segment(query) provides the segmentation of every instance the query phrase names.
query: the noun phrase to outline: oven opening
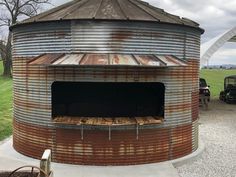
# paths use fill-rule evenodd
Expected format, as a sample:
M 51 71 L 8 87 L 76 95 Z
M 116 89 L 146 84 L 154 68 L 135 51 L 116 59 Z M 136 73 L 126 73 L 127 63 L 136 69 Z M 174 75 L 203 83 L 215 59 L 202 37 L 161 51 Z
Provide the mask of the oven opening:
M 120 83 L 92 82 L 54 82 L 52 85 L 52 117 L 57 121 L 63 121 L 67 120 L 75 121 L 75 119 L 83 123 L 82 119 L 95 118 L 111 119 L 113 120 L 117 118 L 126 118 L 130 119 L 137 118 L 141 118 L 145 119 L 147 118 L 160 119 L 164 118 L 164 102 L 165 88 L 164 84 L 160 83 Z

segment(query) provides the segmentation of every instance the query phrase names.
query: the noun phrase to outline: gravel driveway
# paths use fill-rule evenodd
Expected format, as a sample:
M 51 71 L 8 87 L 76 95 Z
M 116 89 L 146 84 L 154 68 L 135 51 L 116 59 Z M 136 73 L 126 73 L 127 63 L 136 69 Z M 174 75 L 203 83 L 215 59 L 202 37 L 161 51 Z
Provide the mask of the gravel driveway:
M 191 164 L 187 164 L 182 166 L 177 169 L 181 177 L 236 177 L 236 105 L 229 105 L 224 103 L 217 100 L 215 100 L 210 103 L 208 111 L 201 110 L 200 115 L 200 137 L 205 145 L 205 150 L 201 156 L 197 160 Z

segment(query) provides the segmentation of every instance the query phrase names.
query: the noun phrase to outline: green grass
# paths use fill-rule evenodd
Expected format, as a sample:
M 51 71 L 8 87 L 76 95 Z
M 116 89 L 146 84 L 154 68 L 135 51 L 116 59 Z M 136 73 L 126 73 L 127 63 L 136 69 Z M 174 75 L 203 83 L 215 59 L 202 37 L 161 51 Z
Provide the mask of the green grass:
M 213 70 L 206 69 L 202 69 L 200 73 L 200 77 L 205 78 L 207 82 L 208 85 L 210 85 L 211 95 L 213 99 L 215 99 L 219 98 L 220 90 L 221 92 L 224 88 L 224 79 L 226 76 L 235 75 L 236 75 L 236 70 L 221 70 L 211 69 Z
M 8 137 L 12 134 L 12 79 L 8 78 L 5 78 L 1 76 L 3 71 L 2 61 L 0 61 L 0 141 Z

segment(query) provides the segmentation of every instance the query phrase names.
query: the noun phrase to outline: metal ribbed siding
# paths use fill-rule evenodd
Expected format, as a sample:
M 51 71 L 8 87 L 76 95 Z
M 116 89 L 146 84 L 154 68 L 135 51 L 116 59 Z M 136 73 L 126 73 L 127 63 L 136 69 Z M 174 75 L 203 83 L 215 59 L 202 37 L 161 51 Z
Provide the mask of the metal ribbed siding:
M 14 29 L 14 59 L 13 63 L 14 87 L 14 146 L 16 150 L 28 156 L 39 158 L 44 149 L 49 148 L 53 150 L 53 161 L 78 164 L 112 165 L 138 164 L 164 161 L 186 155 L 196 150 L 198 146 L 198 89 L 200 32 L 196 29 L 185 27 L 174 27 L 173 25 L 147 24 L 143 28 L 139 22 L 131 24 L 127 23 L 95 22 L 71 22 L 51 23 L 49 26 L 36 24 L 19 27 Z M 166 88 L 165 97 L 165 122 L 160 125 L 139 127 L 141 139 L 136 139 L 136 126 L 112 127 L 112 134 L 110 142 L 108 127 L 82 127 L 85 132 L 84 136 L 88 136 L 87 141 L 81 141 L 81 126 L 57 126 L 52 123 L 51 112 L 51 84 L 56 81 L 89 82 L 163 82 Z M 110 53 L 130 53 L 170 55 L 171 54 L 188 61 L 188 67 L 159 68 L 111 67 L 89 67 L 85 68 L 71 67 L 57 67 L 31 66 L 26 63 L 34 57 L 43 53 L 71 53 L 69 52 Z M 121 138 L 126 138 L 123 148 Z M 118 145 L 122 146 L 119 152 L 116 147 Z M 108 144 L 109 148 L 99 145 Z M 101 142 L 94 141 L 91 141 L 100 138 Z
M 21 153 L 34 158 L 40 158 L 40 154 L 46 148 L 52 149 L 53 153 L 53 161 L 63 163 L 67 163 L 89 165 L 123 165 L 140 164 L 160 162 L 177 158 L 187 155 L 197 148 L 197 145 L 192 144 L 192 138 L 197 135 L 197 127 L 195 127 L 196 123 L 192 125 L 185 125 L 168 128 L 150 129 L 140 130 L 139 133 L 138 140 L 134 129 L 125 131 L 117 130 L 111 132 L 112 136 L 109 141 L 108 131 L 102 130 L 84 130 L 82 140 L 81 130 L 77 129 L 69 129 L 61 128 L 51 129 L 46 127 L 42 128 L 30 124 L 20 123 L 16 121 L 14 123 L 14 147 Z M 196 143 L 197 139 L 193 141 Z M 56 144 L 52 142 L 57 142 Z
M 116 23 L 110 22 L 93 22 L 79 21 L 81 22 L 71 21 L 73 22 L 50 23 L 40 24 L 21 26 L 15 29 L 14 30 L 14 45 L 13 49 L 15 58 L 16 57 L 36 56 L 45 53 L 65 53 L 69 52 L 92 53 L 118 53 L 147 54 L 174 55 L 182 59 L 191 58 L 198 59 L 200 54 L 199 45 L 200 47 L 200 31 L 196 29 L 185 27 L 169 25 L 151 24 L 153 23 L 123 22 Z
M 117 165 L 140 164 L 146 163 L 159 162 L 184 156 L 196 150 L 198 146 L 198 121 L 193 122 L 192 112 L 196 109 L 195 104 L 198 103 L 198 98 L 193 91 L 192 83 L 198 70 L 198 60 L 189 60 L 188 68 L 180 67 L 165 69 L 153 69 L 121 68 L 123 69 L 93 68 L 79 69 L 75 67 L 67 68 L 63 67 L 59 68 L 49 68 L 34 66 L 26 67 L 26 62 L 30 58 L 16 58 L 14 61 L 14 113 L 15 120 L 14 131 L 14 147 L 20 152 L 28 156 L 39 158 L 41 153 L 44 149 L 49 148 L 53 150 L 53 160 L 58 162 L 78 164 L 107 165 Z M 51 116 L 51 85 L 53 81 L 89 81 L 93 82 L 97 81 L 102 82 L 131 82 L 138 81 L 143 82 L 162 82 L 166 85 L 165 102 L 165 122 L 161 125 L 139 127 L 139 136 L 144 138 L 137 140 L 136 127 L 112 127 L 111 139 L 109 142 L 109 132 L 107 127 L 97 127 L 95 132 L 93 127 L 83 127 L 85 137 L 89 137 L 87 141 L 81 139 L 81 126 L 56 126 L 52 123 Z M 99 144 L 91 140 L 98 139 L 102 140 Z M 102 148 L 102 145 L 109 143 L 109 147 Z M 123 137 L 127 137 L 127 140 L 120 141 Z M 120 147 L 119 152 L 116 146 Z M 131 154 L 139 154 L 134 156 Z M 147 133 L 142 134 L 143 131 Z
M 92 82 L 163 82 L 166 88 L 165 95 L 165 122 L 164 126 L 174 125 L 178 125 L 192 122 L 192 92 L 193 90 L 192 85 L 194 72 L 190 61 L 190 66 L 186 68 L 184 67 L 180 67 L 165 69 L 139 69 L 131 68 L 113 69 L 105 68 L 101 69 L 95 68 L 80 68 L 72 67 L 70 68 L 66 67 L 48 68 L 35 66 L 21 67 L 23 66 L 17 67 L 14 61 L 14 103 L 15 107 L 14 108 L 15 118 L 20 121 L 29 122 L 37 125 L 48 126 L 52 125 L 51 114 L 51 86 L 54 81 L 60 81 L 83 82 L 83 81 Z M 195 105 L 194 110 L 197 108 L 196 101 L 198 95 L 195 95 L 194 100 Z M 23 64 L 26 62 L 26 60 L 22 60 Z M 20 58 L 16 61 L 19 62 Z

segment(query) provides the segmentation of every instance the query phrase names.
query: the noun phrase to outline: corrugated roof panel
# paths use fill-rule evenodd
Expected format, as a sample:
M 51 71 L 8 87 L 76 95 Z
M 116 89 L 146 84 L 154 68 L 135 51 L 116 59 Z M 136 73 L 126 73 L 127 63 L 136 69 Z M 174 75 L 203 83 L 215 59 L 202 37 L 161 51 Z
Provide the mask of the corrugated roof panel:
M 65 55 L 65 56 L 60 58 L 52 63 L 54 65 L 58 65 L 62 63 L 62 62 L 68 58 L 69 58 L 69 55 Z
M 115 54 L 110 56 L 111 64 L 112 65 L 139 65 L 134 59 L 132 55 L 119 55 Z
M 80 63 L 80 65 L 108 65 L 108 55 L 106 54 L 86 54 L 83 58 Z
M 37 57 L 29 62 L 30 65 L 36 65 L 57 66 L 123 66 L 144 67 L 162 67 L 183 66 L 187 66 L 187 64 L 183 61 L 173 56 L 166 56 L 144 55 L 135 55 L 129 54 L 131 55 L 125 54 L 127 55 L 117 54 L 77 54 L 73 53 L 75 54 L 45 54 Z
M 116 0 L 118 1 L 121 8 L 127 19 L 134 20 L 136 20 L 138 16 L 139 20 L 150 21 L 155 21 L 157 20 L 153 17 L 143 9 L 140 8 L 135 4 L 128 0 Z
M 86 1 L 81 3 L 82 5 L 80 6 L 64 18 L 65 19 L 91 19 L 95 18 L 96 14 L 99 9 L 102 2 L 102 0 L 88 0 Z
M 75 2 L 71 5 L 61 9 L 61 10 L 56 11 L 47 15 L 48 16 L 43 17 L 43 19 L 47 21 L 48 20 L 53 19 L 62 20 L 60 19 L 65 19 L 65 17 L 71 14 L 84 4 L 84 3 L 88 1 L 86 0 L 80 0 L 82 1 L 77 1 L 75 4 Z
M 44 54 L 42 55 L 41 55 L 37 57 L 30 62 L 30 64 L 40 65 L 42 64 L 46 65 L 51 64 L 55 61 L 65 55 L 63 54 Z
M 142 65 L 147 66 L 165 66 L 159 61 L 158 61 L 156 57 L 152 55 L 135 55 L 135 57 Z
M 99 19 L 125 19 L 124 13 L 121 12 L 119 5 L 117 2 L 117 0 L 103 0 L 101 6 L 96 15 L 96 18 Z
M 187 66 L 187 64 L 182 61 L 181 60 L 176 58 L 175 56 L 175 58 L 171 56 L 155 56 L 168 66 Z
M 69 55 L 65 55 L 63 58 L 65 59 L 61 61 L 62 62 L 58 64 L 65 65 L 79 65 L 79 64 L 81 60 L 84 55 L 82 54 L 67 54 Z M 55 64 L 54 62 L 53 64 Z

